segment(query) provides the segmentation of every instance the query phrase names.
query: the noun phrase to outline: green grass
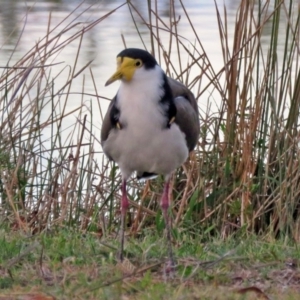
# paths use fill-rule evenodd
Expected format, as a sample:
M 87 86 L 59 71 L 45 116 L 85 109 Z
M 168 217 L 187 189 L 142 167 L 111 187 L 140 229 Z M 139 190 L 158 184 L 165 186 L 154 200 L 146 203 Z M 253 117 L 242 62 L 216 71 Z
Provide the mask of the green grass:
M 279 240 L 269 241 L 252 235 L 247 238 L 237 238 L 231 237 L 224 241 L 219 238 L 212 239 L 204 243 L 198 243 L 197 239 L 190 239 L 182 240 L 174 247 L 178 265 L 175 273 L 171 279 L 164 273 L 164 263 L 166 255 L 165 240 L 148 230 L 145 236 L 137 239 L 129 238 L 126 244 L 127 263 L 136 268 L 132 274 L 126 264 L 120 265 L 115 261 L 117 243 L 114 238 L 101 239 L 93 234 L 60 229 L 47 232 L 34 237 L 29 237 L 19 232 L 6 231 L 2 229 L 0 240 L 0 258 L 1 272 L 0 285 L 1 289 L 0 298 L 6 295 L 15 295 L 35 292 L 48 294 L 59 299 L 130 299 L 206 299 L 243 299 L 254 299 L 257 294 L 250 290 L 241 295 L 243 288 L 255 287 L 261 292 L 275 299 L 297 299 L 299 291 L 298 279 L 300 274 L 297 265 L 300 260 L 300 253 L 295 245 L 291 245 Z
M 120 171 L 102 155 L 99 140 L 98 116 L 104 114 L 103 103 L 108 100 L 99 95 L 91 64 L 80 66 L 78 58 L 82 53 L 84 35 L 92 29 L 103 30 L 102 21 L 114 14 L 118 8 L 92 21 L 78 23 L 77 9 L 59 24 L 53 26 L 50 14 L 48 31 L 23 57 L 13 64 L 10 60 L 0 76 L 0 205 L 0 299 L 11 299 L 7 296 L 43 292 L 61 299 L 255 299 L 267 299 L 264 293 L 274 299 L 299 299 L 299 252 L 297 246 L 300 235 L 299 209 L 300 171 L 299 123 L 300 117 L 299 10 L 295 1 L 242 1 L 236 12 L 232 35 L 229 31 L 227 11 L 216 5 L 216 17 L 219 27 L 219 36 L 214 37 L 222 53 L 223 65 L 218 69 L 214 69 L 208 52 L 189 17 L 183 2 L 179 1 L 180 13 L 172 1 L 168 21 L 157 12 L 157 3 L 148 2 L 149 20 L 145 20 L 132 1 L 126 3 L 140 39 L 148 31 L 151 43 L 149 47 L 168 74 L 185 83 L 194 93 L 198 101 L 207 104 L 207 109 L 199 108 L 201 128 L 200 141 L 186 164 L 176 171 L 172 179 L 172 196 L 173 244 L 178 267 L 174 278 L 166 278 L 164 271 L 166 253 L 163 222 L 158 204 L 162 190 L 162 178 L 142 184 L 133 179 L 129 181 L 130 211 L 128 215 L 126 233 L 131 236 L 126 243 L 126 262 L 120 265 L 115 259 L 118 245 L 117 234 L 120 222 Z M 59 54 L 75 42 L 78 48 L 71 67 L 59 61 Z M 184 38 L 178 22 L 184 18 L 195 38 L 189 42 Z M 77 107 L 69 106 L 73 94 L 82 77 L 81 102 Z M 95 92 L 86 95 L 84 71 L 88 71 Z M 216 102 L 218 106 L 213 113 L 209 107 Z M 178 59 L 176 64 L 172 59 L 175 53 Z M 145 24 L 142 35 L 139 25 Z M 59 71 L 52 64 L 62 65 Z M 69 116 L 76 120 L 70 125 Z M 68 69 L 68 77 L 61 76 Z

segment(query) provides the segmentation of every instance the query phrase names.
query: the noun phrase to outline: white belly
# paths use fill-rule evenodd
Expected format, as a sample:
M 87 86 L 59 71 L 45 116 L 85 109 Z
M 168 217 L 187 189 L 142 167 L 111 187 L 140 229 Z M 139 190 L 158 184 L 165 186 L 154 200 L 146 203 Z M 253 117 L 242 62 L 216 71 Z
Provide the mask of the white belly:
M 124 177 L 129 177 L 131 173 L 135 171 L 139 173 L 146 172 L 155 173 L 165 175 L 169 174 L 185 162 L 188 156 L 188 149 L 186 143 L 184 134 L 182 133 L 177 125 L 173 123 L 170 128 L 163 129 L 154 124 L 150 127 L 148 122 L 147 128 L 139 127 L 128 127 L 120 130 L 116 129 L 112 130 L 103 147 L 104 152 L 108 154 L 113 160 L 117 162 Z

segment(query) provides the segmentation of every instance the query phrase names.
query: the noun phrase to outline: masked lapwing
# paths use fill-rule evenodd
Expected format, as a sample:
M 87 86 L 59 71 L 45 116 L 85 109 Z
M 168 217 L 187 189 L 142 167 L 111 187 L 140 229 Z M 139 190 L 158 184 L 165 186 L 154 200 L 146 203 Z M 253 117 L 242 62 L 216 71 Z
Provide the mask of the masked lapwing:
M 169 197 L 170 175 L 187 160 L 189 152 L 193 150 L 197 143 L 199 135 L 199 123 L 197 103 L 191 91 L 181 83 L 167 76 L 151 54 L 144 50 L 133 48 L 129 48 L 120 52 L 117 57 L 117 71 L 107 80 L 105 87 L 117 80 L 121 81 L 118 92 L 111 102 L 103 122 L 101 133 L 101 142 L 103 150 L 107 157 L 117 163 L 120 169 L 122 176 L 121 219 L 121 245 L 119 259 L 123 261 L 124 234 L 126 213 L 129 206 L 126 188 L 126 183 L 131 174 L 136 172 L 138 178 L 146 178 L 160 174 L 164 176 L 165 183 L 160 203 L 165 223 L 168 243 L 168 251 L 170 262 L 174 267 L 174 261 L 171 244 L 171 235 L 168 211 L 170 204 Z

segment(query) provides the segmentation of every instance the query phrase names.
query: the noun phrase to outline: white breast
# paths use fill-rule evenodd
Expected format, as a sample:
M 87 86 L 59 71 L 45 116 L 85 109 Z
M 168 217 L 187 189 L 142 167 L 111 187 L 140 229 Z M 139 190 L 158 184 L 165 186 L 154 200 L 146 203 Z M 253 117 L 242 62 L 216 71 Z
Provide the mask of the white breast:
M 120 111 L 120 121 L 122 129 L 113 129 L 110 134 L 104 145 L 104 151 L 118 163 L 122 173 L 125 178 L 129 177 L 132 172 L 148 172 L 166 175 L 172 172 L 186 160 L 188 155 L 188 150 L 184 135 L 180 130 L 177 124 L 173 123 L 170 128 L 165 128 L 166 120 L 159 102 L 163 94 L 162 84 L 163 74 L 161 68 L 157 66 L 152 70 L 145 70 L 141 68 L 136 71 L 133 78 L 130 82 L 122 82 L 118 94 L 118 104 Z

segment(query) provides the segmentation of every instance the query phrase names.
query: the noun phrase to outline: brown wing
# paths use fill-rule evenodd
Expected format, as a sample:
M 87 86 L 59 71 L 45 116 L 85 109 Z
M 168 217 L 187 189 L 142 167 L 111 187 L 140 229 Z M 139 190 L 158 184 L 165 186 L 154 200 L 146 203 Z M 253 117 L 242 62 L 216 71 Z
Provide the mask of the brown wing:
M 106 140 L 107 139 L 110 132 L 115 126 L 115 124 L 113 124 L 111 115 L 113 110 L 114 110 L 116 99 L 116 95 L 112 100 L 109 106 L 105 116 L 103 120 L 101 131 L 101 144 L 103 144 Z
M 175 122 L 184 133 L 186 137 L 187 144 L 190 151 L 192 151 L 198 142 L 200 129 L 198 110 L 198 106 L 195 98 L 192 92 L 185 86 L 179 82 L 173 79 L 168 77 L 168 81 L 172 91 L 174 98 L 174 100 L 177 110 Z
M 185 86 L 179 82 L 173 79 L 168 77 L 168 82 L 172 91 L 177 111 L 175 122 L 185 134 L 188 147 L 191 152 L 196 145 L 199 137 L 200 128 L 199 121 L 198 112 L 198 108 L 197 103 L 191 91 Z M 114 97 L 109 106 L 106 114 L 104 118 L 101 130 L 101 145 L 105 142 L 110 132 L 115 126 L 117 124 L 113 124 L 111 115 L 114 114 L 115 107 L 116 97 Z

